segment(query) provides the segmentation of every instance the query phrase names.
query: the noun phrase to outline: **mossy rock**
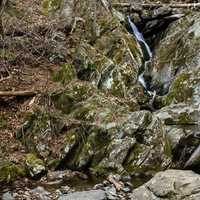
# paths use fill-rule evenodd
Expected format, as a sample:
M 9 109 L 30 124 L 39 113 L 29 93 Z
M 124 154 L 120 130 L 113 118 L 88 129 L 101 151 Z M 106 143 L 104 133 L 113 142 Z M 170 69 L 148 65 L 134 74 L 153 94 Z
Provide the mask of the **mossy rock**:
M 60 82 L 64 85 L 66 85 L 73 80 L 77 78 L 76 71 L 73 65 L 67 64 L 63 64 L 60 69 L 59 71 L 54 74 L 53 75 L 53 80 L 59 82 Z
M 0 116 L 0 129 L 6 128 L 7 126 L 7 118 L 2 116 L 1 118 Z
M 46 170 L 44 161 L 38 158 L 33 154 L 27 154 L 26 157 L 25 162 L 27 170 L 27 173 L 33 178 L 38 178 L 43 175 L 45 174 Z
M 163 95 L 167 93 L 171 84 L 173 84 L 173 80 L 177 77 L 175 85 L 174 84 L 175 89 L 181 85 L 182 80 L 187 78 L 187 71 L 195 71 L 200 68 L 199 61 L 199 56 L 200 38 L 199 29 L 200 17 L 199 13 L 191 13 L 171 24 L 167 29 L 163 35 L 163 37 L 156 48 L 155 55 L 152 61 L 151 65 L 146 72 L 145 75 L 151 77 L 151 84 L 152 90 L 156 88 L 158 95 Z M 186 88 L 186 85 L 184 85 L 184 89 L 183 96 L 176 94 L 178 101 L 181 100 L 192 93 L 192 89 Z M 167 104 L 172 101 L 170 96 L 166 101 Z M 175 91 L 179 93 L 182 91 Z M 175 94 L 170 94 L 172 96 Z M 183 74 L 181 77 L 182 72 Z
M 75 63 L 76 71 L 77 69 L 77 74 L 79 79 L 92 82 L 94 85 L 98 85 L 98 84 L 100 77 L 104 70 L 111 68 L 114 68 L 114 62 L 99 52 L 92 46 L 88 44 L 87 45 L 87 41 L 83 41 L 79 46 L 76 51 Z
M 53 102 L 55 107 L 59 110 L 60 110 L 66 114 L 70 113 L 72 111 L 76 108 L 76 104 L 77 104 L 80 102 L 84 101 L 90 97 L 95 94 L 98 94 L 99 92 L 96 87 L 95 87 L 88 82 L 79 81 L 77 80 L 78 81 L 73 81 L 65 87 L 65 89 L 51 93 L 50 97 Z
M 101 124 L 102 128 L 105 125 L 106 128 L 109 123 L 115 123 L 115 119 L 119 119 L 127 116 L 127 113 L 134 110 L 135 111 L 139 109 L 139 108 L 136 102 L 132 101 L 124 101 L 123 99 L 117 98 L 113 96 L 105 96 L 101 93 L 98 95 L 94 95 L 79 106 L 78 104 L 76 108 L 71 114 L 71 116 L 76 119 L 79 120 L 91 123 Z M 130 102 L 135 103 L 135 106 L 131 105 L 130 106 Z
M 122 123 L 128 116 L 130 112 L 139 110 L 139 107 L 136 102 L 131 99 L 124 99 L 102 93 L 86 82 L 74 81 L 69 84 L 65 89 L 51 94 L 52 103 L 56 108 L 49 111 L 39 108 L 35 112 L 28 115 L 25 123 L 17 135 L 30 153 L 32 153 L 45 161 L 46 166 L 52 168 L 59 169 L 63 166 L 68 167 L 75 170 L 89 167 L 90 166 L 96 166 L 105 155 L 106 149 L 110 141 L 111 135 L 118 134 L 118 120 Z M 53 145 L 57 140 L 57 148 Z M 55 161 L 55 165 L 51 164 Z
M 82 80 L 89 81 L 104 91 L 108 91 L 116 96 L 123 97 L 127 96 L 130 88 L 136 84 L 137 80 L 138 69 L 142 62 L 141 54 L 137 52 L 137 58 L 134 58 L 125 39 L 118 36 L 118 39 L 114 38 L 113 40 L 120 40 L 118 45 L 113 44 L 114 49 L 107 49 L 99 50 L 99 48 L 108 48 L 106 47 L 98 47 L 102 44 L 96 44 L 95 48 L 83 42 L 79 47 L 76 54 L 75 65 L 77 70 L 78 78 Z M 96 41 L 100 43 L 104 43 L 104 38 L 102 38 L 102 41 L 98 40 Z M 135 46 L 135 51 L 139 51 L 137 46 Z M 112 40 L 109 35 L 107 40 Z M 108 52 L 103 51 L 108 51 L 112 52 L 112 55 Z M 134 43 L 134 39 L 132 42 Z
M 51 150 L 51 143 L 50 141 L 57 137 L 59 135 L 61 131 L 64 126 L 64 119 L 61 117 L 62 115 L 54 110 L 56 112 L 48 112 L 43 110 L 45 109 L 42 108 L 38 109 L 33 113 L 30 113 L 27 117 L 21 129 L 17 132 L 17 137 L 27 149 L 31 153 L 35 154 L 44 159 L 50 159 Z
M 173 104 L 169 106 L 167 106 L 156 112 L 156 116 L 160 118 L 166 125 L 198 125 L 199 121 L 199 105 L 190 105 L 182 103 L 178 103 L 180 104 Z
M 137 143 L 136 144 L 133 149 L 129 152 L 129 155 L 126 160 L 124 164 L 125 168 L 130 174 L 134 174 L 136 172 L 140 173 L 144 173 L 146 171 L 151 171 L 158 172 L 156 171 L 162 170 L 168 167 L 172 162 L 172 152 L 169 141 L 165 134 L 165 130 L 162 123 L 160 119 L 154 116 L 153 117 L 151 121 L 148 125 L 147 125 L 145 130 L 140 133 L 136 134 Z
M 42 5 L 43 3 L 43 10 L 45 14 L 46 14 L 57 11 L 59 9 L 61 9 L 62 4 L 62 0 L 43 0 Z
M 25 168 L 22 167 L 14 164 L 10 162 L 5 160 L 1 160 L 0 163 L 0 182 L 6 184 L 6 183 L 10 183 L 14 181 L 18 178 L 26 176 L 26 172 Z
M 181 103 L 194 104 L 198 104 L 199 102 L 199 91 L 198 93 L 200 86 L 200 70 L 198 69 L 196 70 L 184 71 L 184 72 L 177 76 L 173 83 L 172 84 L 167 95 L 163 97 L 162 101 L 162 105 L 165 106 L 175 103 Z
M 125 41 L 123 41 L 124 45 L 119 47 L 121 53 L 114 52 L 114 58 L 109 58 L 104 55 L 104 53 L 87 44 L 84 41 L 77 50 L 75 62 L 78 78 L 82 80 L 91 82 L 91 83 L 105 92 L 112 94 L 119 97 L 130 97 L 130 88 L 137 84 L 137 79 L 138 69 L 140 65 L 134 58 L 129 49 L 127 51 L 128 46 Z M 118 56 L 122 56 L 122 60 L 119 60 Z
M 40 156 L 44 155 L 44 151 L 39 151 L 39 146 L 46 147 L 48 144 L 49 152 L 43 159 L 48 167 L 56 169 L 64 169 L 69 168 L 75 170 L 89 169 L 98 173 L 107 173 L 113 170 L 117 172 L 125 172 L 128 166 L 132 166 L 133 162 L 129 157 L 131 151 L 135 152 L 133 146 L 143 142 L 147 150 L 149 146 L 153 146 L 154 148 L 149 155 L 147 163 L 150 168 L 154 168 L 155 163 L 154 161 L 159 158 L 161 163 L 165 161 L 170 157 L 170 153 L 165 151 L 167 143 L 166 142 L 161 124 L 156 120 L 154 121 L 150 112 L 146 111 L 142 111 L 132 112 L 128 110 L 128 106 L 119 101 L 115 96 L 115 98 L 99 96 L 94 96 L 78 105 L 74 111 L 67 115 L 68 124 L 66 120 L 66 127 L 55 136 L 51 136 L 50 131 L 44 138 L 42 133 L 45 126 L 40 126 L 41 129 L 36 129 L 37 131 L 34 135 L 32 129 L 25 129 L 23 139 L 29 146 L 27 146 L 28 150 L 36 155 Z M 55 147 L 51 145 L 54 141 L 60 141 L 56 148 L 56 154 L 53 153 Z M 35 118 L 32 122 L 33 128 L 38 122 L 39 118 Z M 146 154 L 142 151 L 143 158 L 139 157 L 142 159 L 146 158 Z M 55 121 L 51 121 L 51 126 L 54 126 Z M 30 141 L 32 142 L 33 149 L 30 148 Z M 45 124 L 49 123 L 48 119 Z M 35 158 L 31 154 L 31 158 Z M 55 165 L 51 164 L 55 161 Z M 139 163 L 139 158 L 136 156 L 138 160 Z
M 80 45 L 77 47 L 75 55 L 75 63 L 77 74 L 79 79 L 89 81 L 96 86 L 102 90 L 109 93 L 119 97 L 130 97 L 130 88 L 137 84 L 138 69 L 142 66 L 143 60 L 142 50 L 134 37 L 130 35 L 117 18 L 113 15 L 112 11 L 108 11 L 102 6 L 100 2 L 96 2 L 96 10 L 98 17 L 95 21 L 93 16 L 87 14 L 87 12 L 91 13 L 91 10 L 94 9 L 94 5 L 89 2 L 85 3 L 79 2 L 77 6 L 80 10 L 79 16 L 83 11 L 82 16 L 85 21 L 84 25 L 85 31 L 83 35 L 80 40 Z M 81 4 L 83 5 L 81 8 Z

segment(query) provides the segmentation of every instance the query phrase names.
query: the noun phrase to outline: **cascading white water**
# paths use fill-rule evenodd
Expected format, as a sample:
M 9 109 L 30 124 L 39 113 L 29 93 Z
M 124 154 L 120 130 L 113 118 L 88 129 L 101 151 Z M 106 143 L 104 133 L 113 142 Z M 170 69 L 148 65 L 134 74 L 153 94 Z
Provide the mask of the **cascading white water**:
M 147 58 L 147 62 L 148 61 L 152 58 L 152 53 L 149 46 L 146 42 L 143 36 L 139 31 L 135 24 L 131 21 L 130 17 L 128 17 L 128 21 L 133 32 L 137 40 L 140 44 L 141 45 L 145 47 L 149 58 Z
M 131 21 L 130 17 L 128 17 L 128 21 L 131 28 L 135 37 L 136 37 L 136 39 L 141 46 L 141 48 L 142 48 L 145 60 L 144 67 L 144 72 L 143 72 L 138 76 L 138 80 L 139 82 L 144 88 L 148 93 L 150 95 L 152 95 L 152 92 L 147 90 L 147 85 L 144 78 L 144 73 L 148 64 L 151 60 L 152 56 L 152 53 L 149 46 L 146 42 L 143 36 L 139 31 L 135 24 Z

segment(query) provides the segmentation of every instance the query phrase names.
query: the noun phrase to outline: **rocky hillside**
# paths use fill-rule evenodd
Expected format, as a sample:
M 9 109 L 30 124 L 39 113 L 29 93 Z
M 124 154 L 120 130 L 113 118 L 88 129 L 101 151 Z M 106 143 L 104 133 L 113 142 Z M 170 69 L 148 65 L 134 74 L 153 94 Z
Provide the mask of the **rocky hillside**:
M 168 1 L 155 2 L 150 1 L 130 3 L 130 1 L 112 1 L 102 0 L 98 1 L 54 0 L 34 1 L 18 0 L 17 2 L 7 1 L 2 5 L 0 41 L 0 184 L 0 194 L 2 199 L 48 199 L 72 200 L 137 199 L 164 199 L 168 200 L 179 199 L 199 199 L 200 131 L 200 53 L 199 49 L 200 45 L 200 5 L 191 1 L 176 2 L 172 1 L 167 5 Z M 151 49 L 151 55 L 147 58 L 148 50 Z

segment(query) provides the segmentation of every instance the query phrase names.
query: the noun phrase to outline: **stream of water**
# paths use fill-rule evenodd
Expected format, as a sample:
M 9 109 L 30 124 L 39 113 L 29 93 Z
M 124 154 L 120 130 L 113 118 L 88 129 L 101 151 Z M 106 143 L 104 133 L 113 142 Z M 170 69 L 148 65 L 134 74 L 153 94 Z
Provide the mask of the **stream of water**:
M 145 61 L 144 66 L 144 70 L 140 75 L 139 73 L 138 80 L 141 85 L 142 85 L 149 95 L 152 95 L 152 92 L 147 89 L 147 84 L 144 78 L 144 73 L 148 64 L 151 60 L 152 56 L 152 54 L 151 50 L 149 46 L 146 42 L 143 36 L 140 32 L 137 27 L 132 21 L 130 17 L 128 17 L 128 21 L 134 35 L 136 39 L 140 45 L 142 49 Z

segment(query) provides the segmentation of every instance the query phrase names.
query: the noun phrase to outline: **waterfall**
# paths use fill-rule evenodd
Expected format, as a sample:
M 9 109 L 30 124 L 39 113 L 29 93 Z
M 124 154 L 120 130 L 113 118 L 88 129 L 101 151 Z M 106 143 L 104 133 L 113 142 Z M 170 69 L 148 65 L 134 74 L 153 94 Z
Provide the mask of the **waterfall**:
M 145 40 L 143 36 L 139 31 L 135 24 L 131 21 L 130 17 L 128 17 L 128 21 L 134 35 L 136 39 L 140 45 L 142 49 L 145 61 L 144 68 L 144 72 L 143 72 L 138 76 L 138 80 L 139 82 L 144 88 L 148 93 L 149 95 L 153 95 L 152 94 L 147 88 L 147 85 L 144 78 L 144 73 L 146 69 L 147 65 L 150 61 L 152 57 L 152 53 L 149 46 L 148 45 Z
M 146 56 L 146 61 L 149 61 L 152 57 L 152 53 L 149 46 L 146 42 L 143 36 L 139 31 L 135 24 L 131 21 L 130 17 L 128 17 L 128 21 L 131 28 L 137 40 L 140 44 L 142 49 L 144 52 Z

